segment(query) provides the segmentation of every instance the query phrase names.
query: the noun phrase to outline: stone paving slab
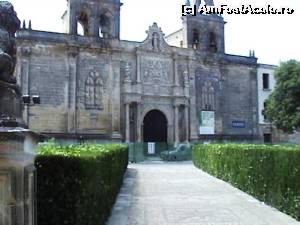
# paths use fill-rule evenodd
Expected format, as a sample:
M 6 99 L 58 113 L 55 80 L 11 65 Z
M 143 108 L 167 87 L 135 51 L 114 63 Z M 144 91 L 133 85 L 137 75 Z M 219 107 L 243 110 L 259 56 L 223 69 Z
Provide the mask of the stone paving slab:
M 111 216 L 107 225 L 300 225 L 296 220 L 261 202 L 239 190 L 227 183 L 215 178 L 193 166 L 192 162 L 174 163 L 159 163 L 152 162 L 141 164 L 130 164 L 126 173 L 123 186 L 119 195 Z

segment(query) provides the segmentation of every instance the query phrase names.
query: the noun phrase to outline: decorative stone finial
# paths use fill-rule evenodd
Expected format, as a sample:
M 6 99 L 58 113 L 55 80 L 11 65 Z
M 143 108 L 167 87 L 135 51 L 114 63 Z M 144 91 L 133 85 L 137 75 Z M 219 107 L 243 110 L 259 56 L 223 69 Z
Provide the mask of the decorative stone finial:
M 31 30 L 32 30 L 32 24 L 30 19 L 29 22 L 28 29 Z
M 22 25 L 22 29 L 26 29 L 26 22 L 24 18 Z

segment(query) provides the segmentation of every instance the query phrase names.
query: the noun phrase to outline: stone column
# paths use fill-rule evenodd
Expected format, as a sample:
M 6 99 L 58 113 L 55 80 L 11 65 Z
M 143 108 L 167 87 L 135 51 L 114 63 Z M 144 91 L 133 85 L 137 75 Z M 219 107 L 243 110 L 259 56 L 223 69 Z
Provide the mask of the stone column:
M 125 114 L 126 114 L 125 118 L 126 122 L 125 120 L 126 126 L 126 132 L 125 130 L 126 134 L 125 135 L 126 139 L 126 141 L 125 139 L 126 143 L 129 143 L 130 141 L 130 110 L 129 112 L 130 108 L 130 104 L 128 103 L 126 103 L 125 106 Z
M 177 105 L 173 106 L 175 107 L 174 114 L 174 127 L 175 141 L 175 145 L 179 143 L 179 137 L 178 122 L 179 106 Z

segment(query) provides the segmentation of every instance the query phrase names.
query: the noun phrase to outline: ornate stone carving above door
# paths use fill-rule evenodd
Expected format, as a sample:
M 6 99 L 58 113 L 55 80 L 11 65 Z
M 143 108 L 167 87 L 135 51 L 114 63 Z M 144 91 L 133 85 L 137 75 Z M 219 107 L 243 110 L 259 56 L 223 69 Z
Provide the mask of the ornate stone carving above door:
M 168 71 L 169 63 L 166 61 L 159 60 L 153 59 L 147 59 L 142 62 L 142 65 L 143 71 L 142 76 L 143 82 L 150 83 L 159 84 L 163 84 L 170 83 L 169 77 L 169 69 Z

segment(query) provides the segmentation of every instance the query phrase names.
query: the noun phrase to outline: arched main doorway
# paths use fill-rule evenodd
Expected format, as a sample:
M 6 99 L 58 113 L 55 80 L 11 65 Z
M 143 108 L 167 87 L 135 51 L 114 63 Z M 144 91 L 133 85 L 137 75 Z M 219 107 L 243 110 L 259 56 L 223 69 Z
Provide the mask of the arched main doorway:
M 167 132 L 168 124 L 166 117 L 161 111 L 157 110 L 152 110 L 148 112 L 144 118 L 143 125 L 143 136 L 144 142 L 160 142 L 167 143 L 168 131 Z

